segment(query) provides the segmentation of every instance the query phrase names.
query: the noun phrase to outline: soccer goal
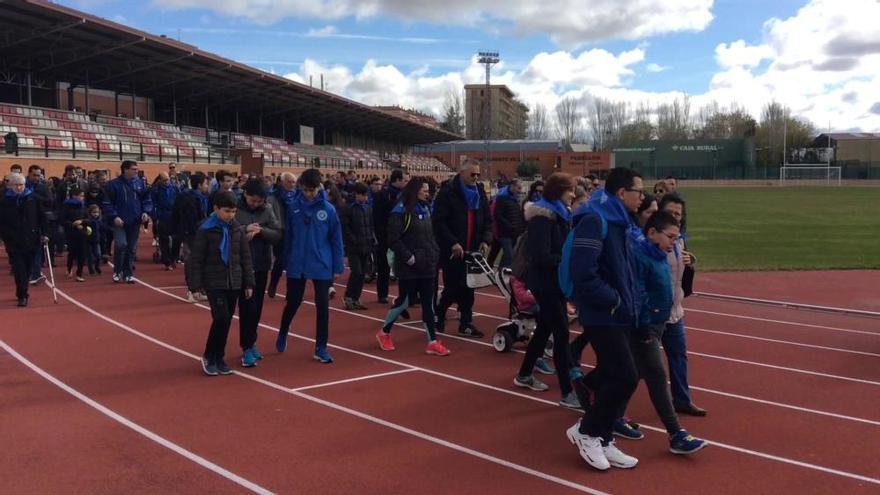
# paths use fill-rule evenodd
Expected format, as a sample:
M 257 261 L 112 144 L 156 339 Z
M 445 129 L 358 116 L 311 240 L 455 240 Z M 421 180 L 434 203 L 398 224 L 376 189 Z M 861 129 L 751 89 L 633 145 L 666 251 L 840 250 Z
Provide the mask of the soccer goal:
M 786 164 L 781 167 L 779 179 L 781 186 L 802 185 L 841 185 L 841 167 L 837 166 L 829 166 L 826 164 Z

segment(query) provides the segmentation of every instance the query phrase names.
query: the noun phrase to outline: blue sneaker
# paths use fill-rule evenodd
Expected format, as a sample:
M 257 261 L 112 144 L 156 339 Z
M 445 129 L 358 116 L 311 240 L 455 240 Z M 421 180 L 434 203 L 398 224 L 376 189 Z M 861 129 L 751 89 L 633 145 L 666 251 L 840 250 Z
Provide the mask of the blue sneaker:
M 247 348 L 249 349 L 245 349 L 241 359 L 241 365 L 246 368 L 252 367 L 256 366 L 258 360 L 255 355 L 252 348 Z
M 692 436 L 685 430 L 681 430 L 670 438 L 670 450 L 672 453 L 686 455 L 695 453 L 708 445 L 706 441 Z
M 276 350 L 280 353 L 285 352 L 287 345 L 287 337 L 288 331 L 279 331 L 278 335 L 276 339 Z
M 258 361 L 263 359 L 263 355 L 259 352 L 255 345 L 250 348 L 251 352 L 256 359 Z
M 644 438 L 644 434 L 639 430 L 632 427 L 624 418 L 619 418 L 615 420 L 613 427 L 613 434 L 625 439 L 636 440 Z
M 548 375 L 552 375 L 556 373 L 556 369 L 551 365 L 550 365 L 548 361 L 543 358 L 537 358 L 535 365 L 535 370 L 543 374 Z
M 314 359 L 322 363 L 327 364 L 332 363 L 333 359 L 325 347 L 316 347 L 314 357 Z
M 581 380 L 585 375 L 582 370 L 579 366 L 575 366 L 569 369 L 569 377 L 570 381 Z

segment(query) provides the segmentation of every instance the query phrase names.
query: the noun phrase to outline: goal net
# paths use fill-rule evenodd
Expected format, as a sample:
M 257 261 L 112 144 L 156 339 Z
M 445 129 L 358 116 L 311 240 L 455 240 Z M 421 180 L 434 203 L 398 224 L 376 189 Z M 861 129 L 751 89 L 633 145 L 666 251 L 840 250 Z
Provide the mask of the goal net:
M 829 166 L 825 164 L 799 164 L 797 165 L 783 165 L 780 169 L 779 181 L 781 186 L 796 185 L 835 185 L 839 186 L 841 183 L 841 167 L 837 166 Z

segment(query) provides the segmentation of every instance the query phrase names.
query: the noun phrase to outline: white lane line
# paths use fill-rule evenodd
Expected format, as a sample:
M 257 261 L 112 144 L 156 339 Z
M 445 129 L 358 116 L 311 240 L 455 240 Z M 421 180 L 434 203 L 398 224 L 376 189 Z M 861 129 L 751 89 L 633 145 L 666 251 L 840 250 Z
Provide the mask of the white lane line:
M 439 445 L 548 481 L 592 495 L 607 495 L 606 493 L 574 482 L 518 464 L 457 444 L 349 408 L 345 406 L 325 400 L 237 370 L 233 370 L 233 374 L 264 385 L 284 393 L 296 396 L 307 400 L 357 417 L 418 438 Z M 58 294 L 83 310 L 130 333 L 171 351 L 198 361 L 201 357 L 145 334 L 129 326 L 92 309 L 60 290 Z M 310 340 L 292 333 L 288 335 Z M 411 367 L 415 369 L 431 372 L 423 368 Z M 404 366 L 410 366 L 403 363 L 395 363 Z M 443 375 L 435 371 L 434 374 Z M 392 363 L 396 362 L 389 360 L 385 360 Z
M 207 469 L 255 493 L 266 495 L 271 495 L 273 492 L 222 467 L 149 430 L 130 420 L 83 394 L 47 372 L 23 356 L 1 339 L 0 346 L 8 353 L 35 373 L 80 401 L 104 415 L 154 442 Z M 59 289 L 58 294 L 64 294 Z
M 880 332 L 876 332 L 821 325 L 765 318 L 742 315 L 698 309 L 688 307 L 684 309 L 686 313 L 691 312 L 734 318 L 781 324 L 785 325 L 828 330 L 846 333 L 850 333 L 862 335 L 868 335 L 876 337 L 880 337 Z
M 333 348 L 359 355 L 402 366 L 412 366 L 424 372 L 456 381 L 549 405 L 556 407 L 561 407 L 557 402 L 539 398 L 533 396 L 440 372 L 395 361 L 333 344 L 328 345 Z M 706 439 L 710 443 L 719 447 L 746 454 L 766 459 L 859 480 L 866 481 L 880 485 L 880 479 L 871 478 L 866 476 L 808 463 L 745 448 L 717 441 Z M 713 391 L 691 386 L 692 389 L 713 393 L 728 397 L 741 399 L 753 402 L 781 407 L 803 412 L 876 425 L 880 425 L 880 422 L 873 421 L 783 404 L 726 393 Z M 185 301 L 183 298 L 157 289 L 148 283 L 136 278 L 137 282 L 147 287 L 181 301 Z M 385 321 L 372 317 L 332 307 L 331 310 L 371 320 Z M 643 425 L 645 429 L 666 435 L 666 429 L 649 425 Z M 292 333 L 287 335 L 314 343 L 314 339 Z M 260 326 L 277 333 L 279 329 L 261 323 Z M 415 331 L 423 332 L 425 330 L 395 323 L 397 325 Z M 466 341 L 487 346 L 492 345 L 470 339 L 459 338 Z M 211 309 L 203 305 L 195 304 L 203 309 Z M 302 302 L 314 306 L 314 304 L 307 301 Z M 93 312 L 88 308 L 84 308 L 88 311 Z M 574 411 L 577 415 L 582 413 Z
M 880 421 L 836 413 L 753 397 L 697 386 L 690 384 L 691 389 L 724 397 L 747 401 L 791 410 L 806 413 L 876 426 L 880 426 Z M 532 396 L 514 391 L 480 383 L 431 370 L 427 368 L 417 368 L 421 371 L 478 386 L 558 406 L 556 402 L 536 398 Z M 332 344 L 330 347 L 374 359 L 403 366 L 411 366 L 404 363 L 387 359 L 382 357 Z M 448 338 L 486 347 L 492 348 L 492 344 L 473 339 L 450 334 L 439 334 Z M 384 323 L 384 319 L 374 317 L 337 308 L 331 306 L 330 310 L 378 322 Z M 164 294 L 174 299 L 185 302 L 184 298 L 162 290 L 140 279 L 134 278 L 137 282 L 153 290 Z M 395 323 L 395 325 L 409 330 L 426 333 L 424 329 L 418 326 L 404 323 Z M 260 322 L 260 326 L 277 333 L 278 329 Z M 290 333 L 296 337 L 311 342 L 315 339 Z M 512 348 L 511 352 L 525 354 L 523 350 Z M 207 305 L 195 304 L 202 309 L 211 310 Z M 314 307 L 314 303 L 304 300 L 303 303 Z M 582 367 L 590 369 L 594 367 L 583 363 Z M 277 296 L 284 297 L 284 294 L 279 292 Z
M 873 318 L 880 317 L 880 312 L 853 308 L 843 308 L 787 301 L 782 301 L 742 296 L 724 294 L 700 292 L 693 293 L 698 296 L 703 296 L 712 299 L 716 299 L 748 303 L 755 303 L 781 307 L 787 309 L 803 309 L 848 314 Z
M 781 344 L 808 348 L 860 355 L 880 358 L 880 354 L 862 351 L 840 348 L 811 344 L 762 337 L 751 335 L 734 333 L 708 329 L 687 325 L 687 329 L 701 332 L 727 336 L 761 341 Z
M 420 371 L 418 369 L 409 367 L 399 370 L 363 376 L 347 379 L 312 385 L 294 388 L 289 389 L 292 391 L 302 391 L 350 383 L 395 375 L 417 371 Z

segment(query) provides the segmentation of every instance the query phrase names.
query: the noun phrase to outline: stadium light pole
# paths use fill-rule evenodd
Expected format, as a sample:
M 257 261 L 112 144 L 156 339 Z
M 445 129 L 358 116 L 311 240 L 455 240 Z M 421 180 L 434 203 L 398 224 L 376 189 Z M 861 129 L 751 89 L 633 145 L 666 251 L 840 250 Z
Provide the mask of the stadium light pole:
M 500 62 L 500 55 L 498 51 L 480 51 L 478 54 L 478 63 L 485 65 L 485 79 L 486 91 L 483 103 L 485 110 L 484 117 L 484 134 L 486 150 L 485 160 L 487 165 L 489 178 L 490 182 L 492 180 L 491 171 L 491 119 L 491 96 L 490 79 L 491 67 Z

